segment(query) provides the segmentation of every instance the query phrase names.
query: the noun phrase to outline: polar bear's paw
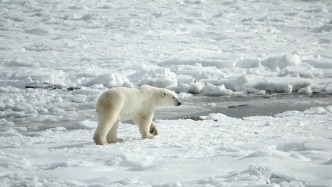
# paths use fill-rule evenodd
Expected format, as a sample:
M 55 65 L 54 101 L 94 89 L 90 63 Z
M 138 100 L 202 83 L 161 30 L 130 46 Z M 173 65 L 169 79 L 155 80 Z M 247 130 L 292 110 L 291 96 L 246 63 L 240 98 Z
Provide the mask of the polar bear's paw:
M 108 145 L 109 144 L 116 143 L 120 143 L 124 142 L 124 139 L 120 138 L 116 138 L 116 139 L 107 140 Z
M 150 134 L 152 134 L 154 136 L 158 135 L 158 131 L 155 125 L 154 124 L 153 122 L 150 127 L 150 131 L 149 129 Z
M 94 136 L 93 139 L 96 145 L 106 145 L 107 143 L 107 142 L 100 138 L 96 136 Z

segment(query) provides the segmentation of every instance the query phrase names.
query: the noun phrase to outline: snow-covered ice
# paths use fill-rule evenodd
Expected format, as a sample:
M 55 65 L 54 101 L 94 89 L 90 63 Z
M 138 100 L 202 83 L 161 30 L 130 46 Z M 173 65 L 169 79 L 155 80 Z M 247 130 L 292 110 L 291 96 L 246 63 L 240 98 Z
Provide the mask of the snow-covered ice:
M 48 1 L 44 0 L 0 0 L 0 186 L 253 186 L 332 186 L 332 150 L 331 146 L 332 104 L 332 4 L 329 0 L 318 1 L 296 0 L 292 1 L 252 0 L 245 1 L 221 0 L 118 1 L 99 0 L 95 1 L 79 0 Z M 95 102 L 101 93 L 109 88 L 118 86 L 135 87 L 146 84 L 172 89 L 179 93 L 184 104 L 178 109 L 169 109 L 157 112 L 157 125 L 161 135 L 152 140 L 141 140 L 136 126 L 124 122 L 119 129 L 123 143 L 101 147 L 93 144 L 92 135 L 96 125 Z M 184 115 L 203 115 L 204 121 L 183 120 Z
M 327 1 L 293 1 L 295 2 L 261 0 L 257 1 L 172 1 L 148 2 L 142 1 L 128 2 L 116 1 L 112 2 L 104 1 L 91 2 L 83 0 L 58 2 L 17 0 L 9 1 L 1 1 L 1 35 L 0 39 L 1 65 L 1 89 L 7 89 L 11 87 L 22 88 L 31 83 L 51 83 L 68 87 L 75 86 L 92 87 L 100 85 L 105 87 L 122 86 L 136 86 L 145 83 L 162 87 L 168 87 L 180 92 L 187 92 L 202 93 L 208 95 L 223 95 L 261 91 L 287 93 L 296 92 L 308 86 L 316 92 L 331 92 L 332 63 L 331 48 L 332 27 L 331 3 Z M 217 86 L 210 92 L 205 92 L 194 82 L 202 82 L 203 87 Z
M 281 113 L 275 116 L 265 116 L 247 117 L 243 119 L 232 118 L 222 114 L 209 114 L 204 121 L 182 120 L 157 120 L 160 136 L 151 140 L 139 138 L 137 127 L 126 123 L 122 124 L 119 133 L 125 142 L 104 146 L 95 146 L 91 139 L 93 131 L 90 127 L 96 126 L 96 121 L 88 121 L 80 122 L 80 129 L 68 130 L 64 126 L 36 132 L 21 133 L 10 127 L 6 127 L 1 131 L 0 144 L 1 148 L 0 157 L 1 186 L 17 186 L 21 185 L 34 186 L 132 186 L 330 186 L 332 182 L 331 160 L 332 156 L 331 126 L 332 122 L 332 107 L 316 107 L 302 112 L 294 111 Z

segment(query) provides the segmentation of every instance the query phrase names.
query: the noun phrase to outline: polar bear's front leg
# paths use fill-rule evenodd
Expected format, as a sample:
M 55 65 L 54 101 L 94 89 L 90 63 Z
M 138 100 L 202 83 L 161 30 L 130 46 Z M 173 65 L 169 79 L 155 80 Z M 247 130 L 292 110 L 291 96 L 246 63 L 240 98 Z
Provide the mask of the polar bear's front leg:
M 106 137 L 107 141 L 107 143 L 112 143 L 121 142 L 122 140 L 123 139 L 119 139 L 117 138 L 117 134 L 119 122 L 116 122 L 113 126 L 108 133 Z
M 150 131 L 149 129 L 150 134 L 154 135 L 152 136 L 157 136 L 158 135 L 158 131 L 154 122 L 152 122 L 150 126 Z
M 149 116 L 144 115 L 140 115 L 136 117 L 133 120 L 135 123 L 136 124 L 139 126 L 139 130 L 143 138 L 147 138 L 151 139 L 155 137 L 151 134 L 150 133 L 150 128 L 152 121 L 153 115 Z

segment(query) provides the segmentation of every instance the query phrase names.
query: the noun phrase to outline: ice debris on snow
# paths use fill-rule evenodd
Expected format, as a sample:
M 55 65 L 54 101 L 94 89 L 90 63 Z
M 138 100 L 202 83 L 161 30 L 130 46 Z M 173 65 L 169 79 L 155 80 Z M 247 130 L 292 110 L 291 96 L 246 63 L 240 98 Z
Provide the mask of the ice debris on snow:
M 142 156 L 125 153 L 124 154 L 110 159 L 107 164 L 111 166 L 120 166 L 129 167 L 129 169 L 133 171 L 137 171 L 153 169 L 155 164 L 154 163 L 154 158 L 147 156 Z
M 281 186 L 297 186 L 304 187 L 303 182 L 297 181 L 297 179 L 292 176 L 285 174 L 275 172 L 270 168 L 252 164 L 246 169 L 242 171 L 230 171 L 227 175 L 223 176 L 213 176 L 205 180 L 199 181 L 199 184 L 204 185 L 215 186 L 219 186 L 228 185 L 233 183 L 234 186 L 242 186 L 265 187 L 272 187 L 280 185 Z
M 304 93 L 302 94 L 312 95 L 313 92 L 310 86 L 306 86 L 308 87 L 300 88 L 302 89 L 298 90 L 298 93 Z
M 44 169 L 49 170 L 54 170 L 58 168 L 75 167 L 83 167 L 94 166 L 93 164 L 82 160 L 68 160 L 68 161 L 52 164 L 52 165 Z
M 97 77 L 91 80 L 84 84 L 84 86 L 91 86 L 97 84 L 101 84 L 106 87 L 112 87 L 121 86 L 125 83 L 130 81 L 124 76 L 118 73 L 114 73 L 116 74 L 104 74 L 100 75 Z
M 82 129 L 94 129 L 98 126 L 97 125 L 95 121 L 86 120 L 84 120 L 77 123 L 77 128 Z

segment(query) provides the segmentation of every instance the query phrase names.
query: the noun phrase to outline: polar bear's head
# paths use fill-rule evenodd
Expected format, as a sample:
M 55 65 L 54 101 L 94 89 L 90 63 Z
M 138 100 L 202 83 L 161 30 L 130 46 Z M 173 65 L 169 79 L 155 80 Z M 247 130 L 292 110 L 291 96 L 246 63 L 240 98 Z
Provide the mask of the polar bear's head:
M 157 100 L 157 103 L 158 107 L 163 107 L 180 106 L 181 104 L 181 103 L 179 99 L 177 94 L 174 92 L 167 89 L 160 89 L 160 94 Z

